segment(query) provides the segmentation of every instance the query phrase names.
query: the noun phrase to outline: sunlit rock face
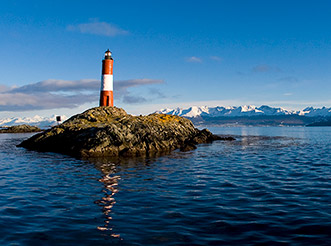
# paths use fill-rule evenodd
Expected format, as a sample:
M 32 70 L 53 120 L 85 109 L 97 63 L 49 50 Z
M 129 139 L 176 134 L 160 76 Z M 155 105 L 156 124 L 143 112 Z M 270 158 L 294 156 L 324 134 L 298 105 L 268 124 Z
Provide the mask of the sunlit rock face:
M 190 120 L 177 116 L 162 114 L 152 114 L 145 116 L 133 116 L 126 113 L 123 109 L 114 107 L 96 107 L 74 116 L 69 119 L 62 124 L 34 136 L 29 139 L 22 142 L 19 146 L 34 150 L 57 152 L 77 156 L 89 157 L 98 156 L 153 156 L 169 152 L 176 149 L 187 150 L 191 150 L 196 148 L 196 144 L 211 142 L 218 139 L 231 140 L 231 138 L 221 138 L 212 134 L 207 130 L 197 130 Z

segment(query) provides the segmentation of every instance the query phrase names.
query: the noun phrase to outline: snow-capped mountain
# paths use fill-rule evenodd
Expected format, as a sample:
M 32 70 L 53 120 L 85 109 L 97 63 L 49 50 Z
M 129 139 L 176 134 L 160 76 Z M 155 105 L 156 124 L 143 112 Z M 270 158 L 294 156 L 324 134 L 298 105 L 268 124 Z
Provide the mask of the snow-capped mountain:
M 37 115 L 33 117 L 14 117 L 10 118 L 0 119 L 0 126 L 12 126 L 17 125 L 26 124 L 39 127 L 44 129 L 55 125 L 57 124 L 56 117 L 55 115 L 48 117 L 42 117 Z M 68 118 L 64 115 L 62 115 L 61 118 L 62 121 L 66 120 Z
M 179 108 L 173 109 L 163 109 L 155 112 L 160 113 L 172 115 L 176 115 L 190 118 L 203 117 L 232 117 L 255 116 L 272 116 L 291 115 L 295 115 L 313 117 L 320 117 L 318 116 L 327 117 L 331 117 L 331 108 L 318 108 L 308 107 L 303 110 L 299 111 L 289 110 L 282 108 L 276 108 L 264 105 L 258 107 L 251 105 L 246 105 L 242 106 L 233 106 L 225 107 L 221 106 L 211 107 L 203 106 L 201 107 L 193 106 L 186 109 Z
M 327 107 L 318 108 L 308 107 L 300 111 L 299 115 L 304 115 L 310 117 L 317 117 L 321 116 L 326 117 L 330 117 L 331 115 L 331 108 L 325 108 Z

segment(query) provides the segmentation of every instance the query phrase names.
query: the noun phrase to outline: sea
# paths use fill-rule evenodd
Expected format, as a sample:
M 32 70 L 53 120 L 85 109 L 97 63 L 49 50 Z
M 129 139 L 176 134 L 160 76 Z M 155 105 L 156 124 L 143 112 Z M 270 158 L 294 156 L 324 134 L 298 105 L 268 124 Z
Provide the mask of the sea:
M 185 152 L 175 151 L 170 154 L 156 158 L 142 159 L 78 159 L 61 154 L 34 152 L 15 146 L 34 134 L 0 134 L 0 245 L 331 245 L 331 127 L 212 127 L 211 131 L 216 134 L 235 136 L 235 141 L 216 141 L 211 144 L 200 144 L 196 150 Z

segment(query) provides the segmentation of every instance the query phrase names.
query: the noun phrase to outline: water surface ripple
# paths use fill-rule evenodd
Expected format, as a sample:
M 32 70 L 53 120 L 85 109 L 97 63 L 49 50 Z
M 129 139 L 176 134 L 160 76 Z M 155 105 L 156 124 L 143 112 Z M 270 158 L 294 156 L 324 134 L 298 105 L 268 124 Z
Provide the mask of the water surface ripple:
M 213 133 L 236 135 L 237 140 L 232 142 L 217 142 L 201 145 L 195 151 L 185 152 L 178 152 L 155 159 L 121 160 L 79 160 L 59 154 L 32 152 L 14 146 L 29 135 L 23 134 L 0 134 L 0 245 L 108 245 L 112 244 L 127 245 L 319 245 L 331 245 L 331 128 L 266 128 L 246 128 L 212 128 Z

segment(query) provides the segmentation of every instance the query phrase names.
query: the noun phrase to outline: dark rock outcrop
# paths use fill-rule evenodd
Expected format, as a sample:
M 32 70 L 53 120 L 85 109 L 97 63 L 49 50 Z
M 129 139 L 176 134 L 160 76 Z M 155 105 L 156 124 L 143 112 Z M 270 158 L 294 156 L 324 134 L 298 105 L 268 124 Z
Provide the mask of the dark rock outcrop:
M 173 116 L 162 114 L 153 114 L 146 116 L 133 116 L 126 113 L 123 109 L 114 107 L 96 107 L 74 116 L 69 119 L 60 125 L 54 127 L 42 133 L 37 134 L 22 142 L 19 146 L 34 150 L 43 151 L 57 152 L 75 156 L 87 157 L 108 156 L 153 156 L 169 152 L 176 149 L 189 150 L 196 148 L 196 144 L 207 143 L 217 140 L 232 140 L 232 138 L 222 138 L 214 135 L 206 129 L 202 130 L 196 129 L 190 120 L 177 116 Z
M 24 124 L 22 125 L 21 125 L 6 127 L 0 128 L 0 133 L 27 133 L 36 132 L 40 132 L 43 131 L 39 128 L 35 126 L 32 126 Z

